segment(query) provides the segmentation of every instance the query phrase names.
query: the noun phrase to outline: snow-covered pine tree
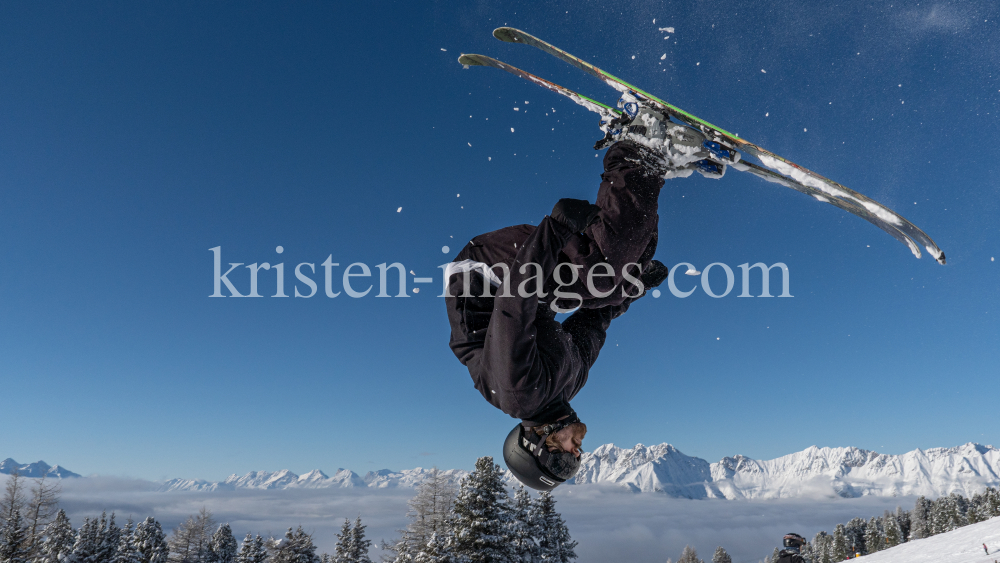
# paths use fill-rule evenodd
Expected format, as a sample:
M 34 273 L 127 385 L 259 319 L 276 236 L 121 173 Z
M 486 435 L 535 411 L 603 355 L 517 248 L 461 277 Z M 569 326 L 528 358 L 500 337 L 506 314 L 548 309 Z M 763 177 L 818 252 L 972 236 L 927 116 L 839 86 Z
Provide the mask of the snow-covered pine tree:
M 453 510 L 454 516 L 452 523 L 454 542 L 454 552 L 457 557 L 469 563 L 508 563 L 514 560 L 514 554 L 509 537 L 510 510 L 507 504 L 508 497 L 503 481 L 500 467 L 494 463 L 492 457 L 484 456 L 477 460 L 475 470 L 462 480 Z
M 561 515 L 555 508 L 555 499 L 549 491 L 541 491 L 534 503 L 534 519 L 537 532 L 538 557 L 545 562 L 566 563 L 577 558 L 575 551 L 577 544 L 571 537 L 567 526 Z
M 866 529 L 864 538 L 866 551 L 869 554 L 874 553 L 883 549 L 885 540 L 884 533 L 880 526 L 881 521 L 873 516 L 868 522 Z
M 76 535 L 64 510 L 60 509 L 56 515 L 54 520 L 45 527 L 42 534 L 43 540 L 32 563 L 61 563 L 68 557 L 72 550 Z
M 135 543 L 139 556 L 139 563 L 167 563 L 169 555 L 169 547 L 161 526 L 153 517 L 148 517 L 138 524 L 134 533 L 135 539 Z
M 21 516 L 20 508 L 15 507 L 7 518 L 0 525 L 0 563 L 29 563 L 29 547 L 27 541 L 27 535 L 28 531 Z
M 208 563 L 235 563 L 237 552 L 237 542 L 232 533 L 231 528 L 227 522 L 219 526 L 215 533 L 211 536 L 208 547 Z
M 775 547 L 772 553 L 767 560 L 767 563 L 776 563 L 779 559 L 779 552 L 780 554 L 779 548 Z M 678 563 L 682 563 L 682 561 L 678 559 Z M 694 561 L 697 562 L 696 558 Z M 682 555 L 683 558 L 683 552 Z
M 118 549 L 121 538 L 121 529 L 116 525 L 115 518 L 115 514 L 112 512 L 109 518 L 104 512 L 102 514 L 98 531 L 98 538 L 96 551 L 92 558 L 88 563 L 112 563 Z
M 288 529 L 283 540 L 274 543 L 274 549 L 271 558 L 272 563 L 319 563 L 319 557 L 315 554 L 316 549 L 311 537 L 299 526 L 295 531 Z M 352 563 L 361 563 L 354 560 L 348 560 Z
M 99 524 L 96 518 L 85 517 L 83 523 L 77 532 L 75 540 L 68 559 L 69 563 L 89 563 L 92 559 L 97 550 L 99 539 L 98 528 Z
M 337 536 L 337 542 L 335 546 L 334 563 L 354 563 L 351 558 L 352 554 L 351 549 L 351 542 L 352 538 L 351 531 L 351 525 L 349 520 L 345 518 L 341 531 Z
M 811 563 L 831 563 L 830 554 L 830 549 L 831 537 L 824 531 L 820 531 L 815 536 L 811 544 L 811 556 L 808 558 Z
M 902 535 L 895 514 L 886 510 L 884 513 L 881 524 L 884 536 L 883 549 L 887 549 L 893 547 L 902 543 L 901 538 Z
M 369 554 L 370 548 L 372 541 L 365 538 L 365 532 L 366 526 L 362 524 L 360 516 L 358 516 L 351 530 L 350 546 L 353 563 L 372 563 Z
M 849 521 L 845 526 L 845 535 L 848 541 L 848 546 L 853 557 L 857 555 L 867 555 L 865 543 L 865 534 L 867 526 L 867 521 L 860 517 L 856 517 Z
M 830 562 L 824 563 L 830 563 L 843 561 L 853 555 L 848 542 L 846 528 L 844 524 L 837 524 L 831 539 L 829 552 Z
M 119 543 L 115 554 L 111 563 L 139 563 L 140 557 L 135 541 L 133 522 L 129 518 L 125 527 L 121 529 Z
M 901 543 L 909 542 L 911 530 L 911 520 L 909 511 L 905 511 L 899 506 L 897 506 L 895 517 L 900 530 Z
M 691 545 L 686 545 L 681 554 L 677 562 L 678 563 L 700 563 L 700 560 L 698 559 L 696 549 L 690 546 Z
M 236 563 L 266 563 L 267 555 L 264 545 L 264 540 L 259 534 L 255 537 L 249 532 L 244 540 L 236 557 Z
M 712 563 L 732 563 L 731 557 L 722 546 L 718 546 L 713 555 L 712 559 Z
M 413 560 L 413 563 L 454 563 L 454 559 L 451 554 L 450 547 L 446 541 L 441 541 L 435 532 L 431 537 L 427 544 L 417 553 Z
M 996 516 L 1000 516 L 1000 489 L 988 487 L 984 493 L 985 503 L 987 510 L 986 514 L 991 518 Z
M 515 552 L 515 561 L 522 563 L 534 563 L 540 554 L 536 538 L 542 538 L 543 531 L 537 520 L 538 520 L 530 494 L 522 484 L 515 491 L 512 506 L 510 538 Z
M 938 499 L 932 502 L 930 513 L 930 524 L 932 534 L 938 534 L 947 532 L 958 528 L 965 524 L 964 516 L 960 512 L 956 496 L 950 495 Z
M 929 537 L 933 534 L 930 519 L 930 514 L 932 507 L 932 502 L 927 499 L 923 496 L 918 496 L 913 510 L 910 514 L 910 538 L 917 539 Z

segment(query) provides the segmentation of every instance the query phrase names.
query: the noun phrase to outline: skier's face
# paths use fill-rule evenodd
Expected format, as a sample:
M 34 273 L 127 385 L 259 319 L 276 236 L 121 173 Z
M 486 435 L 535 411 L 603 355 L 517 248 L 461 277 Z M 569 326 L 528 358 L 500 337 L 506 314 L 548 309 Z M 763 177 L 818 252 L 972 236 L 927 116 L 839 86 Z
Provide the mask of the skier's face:
M 558 446 L 558 451 L 571 453 L 578 458 L 581 454 L 580 448 L 587 431 L 586 425 L 582 423 L 574 423 L 560 430 L 553 435 Z

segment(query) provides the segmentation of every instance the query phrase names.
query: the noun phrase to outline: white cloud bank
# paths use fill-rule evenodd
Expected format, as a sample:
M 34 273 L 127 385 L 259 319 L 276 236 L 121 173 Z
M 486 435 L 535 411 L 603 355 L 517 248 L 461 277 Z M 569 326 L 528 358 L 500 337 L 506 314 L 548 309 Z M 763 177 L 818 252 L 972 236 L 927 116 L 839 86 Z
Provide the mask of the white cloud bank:
M 900 505 L 911 509 L 913 497 L 841 499 L 790 499 L 749 501 L 676 499 L 654 494 L 635 494 L 612 485 L 580 485 L 557 489 L 557 505 L 578 545 L 579 563 L 618 562 L 663 562 L 669 557 L 675 560 L 686 543 L 696 547 L 701 557 L 708 560 L 717 545 L 723 545 L 737 563 L 755 563 L 770 553 L 783 534 L 794 531 L 810 537 L 823 528 L 829 532 L 837 524 L 856 516 L 869 517 Z M 158 484 L 145 481 L 100 477 L 64 480 L 61 504 L 77 527 L 84 517 L 114 511 L 122 524 L 129 515 L 136 519 L 154 515 L 168 531 L 204 506 L 221 522 L 229 522 L 240 541 L 247 532 L 279 535 L 287 528 L 301 525 L 314 536 L 320 552 L 332 552 L 342 521 L 360 515 L 374 544 L 395 538 L 397 530 L 405 526 L 406 501 L 413 495 L 413 489 L 374 489 L 250 490 L 163 493 L 155 491 Z M 373 549 L 372 556 L 377 560 L 382 552 Z

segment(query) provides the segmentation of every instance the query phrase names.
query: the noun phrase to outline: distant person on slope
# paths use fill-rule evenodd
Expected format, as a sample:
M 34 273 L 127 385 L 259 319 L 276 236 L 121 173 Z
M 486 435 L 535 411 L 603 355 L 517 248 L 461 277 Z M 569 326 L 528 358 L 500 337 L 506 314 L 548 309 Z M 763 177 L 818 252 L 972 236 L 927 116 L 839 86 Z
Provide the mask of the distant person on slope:
M 623 314 L 631 303 L 667 279 L 667 267 L 652 258 L 657 245 L 657 197 L 667 175 L 684 176 L 682 169 L 697 169 L 712 177 L 721 176 L 726 165 L 718 164 L 703 171 L 691 156 L 707 157 L 696 147 L 698 132 L 671 124 L 665 115 L 642 107 L 630 121 L 617 123 L 602 142 L 613 142 L 604 159 L 604 171 L 595 206 L 584 200 L 561 199 L 539 224 L 511 226 L 473 238 L 446 268 L 446 304 L 451 329 L 450 348 L 468 370 L 478 391 L 495 407 L 521 421 L 509 432 L 504 445 L 504 459 L 509 469 L 523 483 L 538 490 L 550 490 L 574 476 L 579 469 L 582 441 L 588 431 L 569 403 L 587 382 L 589 371 L 597 359 L 612 320 Z M 577 310 L 560 324 L 554 316 Z
M 989 554 L 988 549 L 985 543 L 983 544 L 983 548 L 987 555 Z
M 807 561 L 800 553 L 801 547 L 806 544 L 805 538 L 795 533 L 788 533 L 783 538 L 783 548 L 779 553 L 779 557 L 776 563 L 806 563 Z

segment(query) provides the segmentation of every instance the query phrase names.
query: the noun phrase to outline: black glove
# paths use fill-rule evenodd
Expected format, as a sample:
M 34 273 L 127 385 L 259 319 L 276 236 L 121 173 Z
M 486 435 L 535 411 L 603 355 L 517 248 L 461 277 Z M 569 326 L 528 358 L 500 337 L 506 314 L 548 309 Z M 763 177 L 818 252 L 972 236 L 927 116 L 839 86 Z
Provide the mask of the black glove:
M 551 215 L 552 218 L 570 229 L 572 232 L 577 233 L 582 231 L 596 219 L 601 208 L 592 204 L 588 201 L 568 198 L 564 198 L 559 200 L 553 208 Z
M 667 279 L 669 272 L 667 267 L 661 262 L 654 259 L 650 263 L 645 270 L 640 276 L 640 279 L 646 288 L 654 288 L 660 285 Z

